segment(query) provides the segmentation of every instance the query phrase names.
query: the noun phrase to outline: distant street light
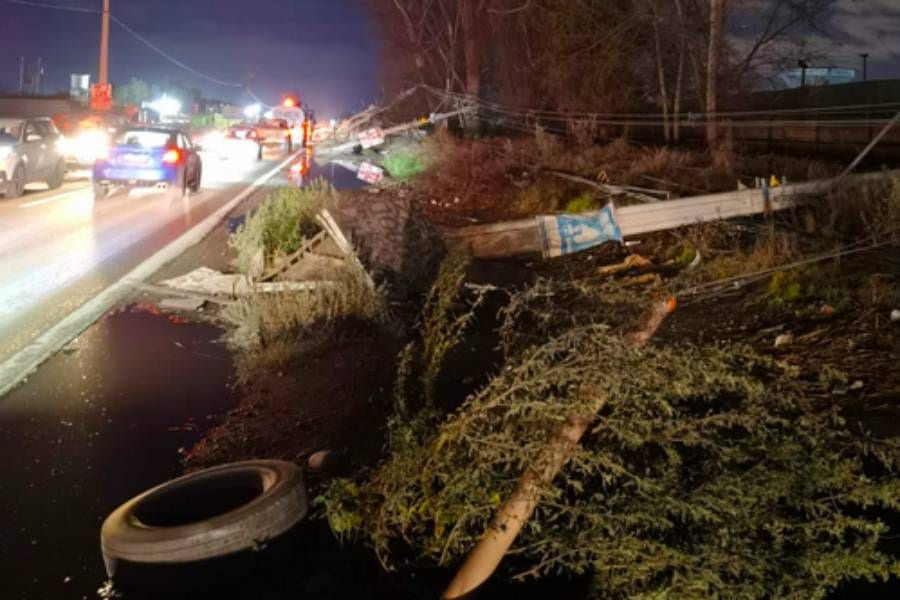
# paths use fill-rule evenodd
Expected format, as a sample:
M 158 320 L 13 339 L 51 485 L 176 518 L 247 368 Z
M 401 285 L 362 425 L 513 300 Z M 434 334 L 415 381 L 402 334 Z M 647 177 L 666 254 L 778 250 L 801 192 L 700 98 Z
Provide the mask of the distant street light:
M 179 114 L 181 110 L 181 103 L 176 99 L 164 95 L 163 97 L 154 101 L 149 104 L 150 108 L 157 112 L 163 119 Z
M 261 112 L 262 108 L 260 104 L 253 104 L 245 107 L 244 112 L 245 117 L 252 119 L 253 118 L 258 117 Z
M 863 78 L 862 76 L 863 81 L 867 81 L 867 62 L 869 55 L 868 53 L 862 53 L 859 55 L 863 60 Z

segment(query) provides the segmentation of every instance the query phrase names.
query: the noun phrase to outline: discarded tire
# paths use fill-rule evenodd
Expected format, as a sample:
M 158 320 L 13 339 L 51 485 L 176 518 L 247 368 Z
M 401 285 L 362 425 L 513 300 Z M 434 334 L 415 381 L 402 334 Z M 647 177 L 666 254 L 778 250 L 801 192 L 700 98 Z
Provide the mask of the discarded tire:
M 191 474 L 160 485 L 128 501 L 113 512 L 105 521 L 101 530 L 101 550 L 111 576 L 118 561 L 177 564 L 218 558 L 249 549 L 253 549 L 293 528 L 308 512 L 308 501 L 301 470 L 294 464 L 282 461 L 251 461 L 221 466 Z

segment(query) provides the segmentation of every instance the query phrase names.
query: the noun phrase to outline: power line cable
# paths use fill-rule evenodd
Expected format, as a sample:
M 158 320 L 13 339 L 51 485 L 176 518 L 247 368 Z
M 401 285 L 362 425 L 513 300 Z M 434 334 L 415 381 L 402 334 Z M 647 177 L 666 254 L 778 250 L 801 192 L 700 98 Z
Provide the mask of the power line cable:
M 58 5 L 48 4 L 26 0 L 0 0 L 2 3 L 19 5 L 43 8 L 63 11 L 95 14 L 99 14 L 102 12 L 96 9 L 66 5 Z
M 110 19 L 139 41 L 158 54 L 178 67 L 199 78 L 215 84 L 227 87 L 244 88 L 244 84 L 222 80 L 208 75 L 197 70 L 170 55 L 139 34 L 133 29 L 115 16 L 111 14 Z M 54 5 L 28 0 L 0 0 L 2 3 L 28 6 L 63 11 L 96 14 L 102 14 L 99 10 L 73 6 Z
M 205 74 L 185 64 L 164 51 L 136 32 L 126 24 L 113 15 L 110 15 L 111 20 L 139 41 L 158 54 L 180 68 L 192 74 L 197 77 L 212 83 L 227 87 L 244 88 L 244 84 L 220 80 Z

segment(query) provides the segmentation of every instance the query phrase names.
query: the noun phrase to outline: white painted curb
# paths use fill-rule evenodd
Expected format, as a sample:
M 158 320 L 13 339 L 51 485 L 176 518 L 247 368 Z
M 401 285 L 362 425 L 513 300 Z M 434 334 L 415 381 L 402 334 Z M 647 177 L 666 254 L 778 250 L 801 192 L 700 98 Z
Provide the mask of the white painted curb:
M 38 368 L 45 361 L 54 355 L 70 341 L 79 335 L 131 292 L 135 284 L 143 282 L 165 265 L 175 259 L 204 238 L 241 202 L 255 192 L 301 154 L 300 150 L 259 178 L 250 186 L 200 223 L 171 242 L 119 280 L 89 300 L 5 361 L 0 366 L 0 399 Z

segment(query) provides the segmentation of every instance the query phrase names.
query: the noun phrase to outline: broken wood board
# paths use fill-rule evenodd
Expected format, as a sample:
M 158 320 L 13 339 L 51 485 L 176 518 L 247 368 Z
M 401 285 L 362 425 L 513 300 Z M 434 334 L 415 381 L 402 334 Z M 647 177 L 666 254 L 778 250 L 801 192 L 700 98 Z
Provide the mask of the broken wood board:
M 223 305 L 230 305 L 235 304 L 235 300 L 218 296 L 195 292 L 158 285 L 141 282 L 134 284 L 134 288 L 147 292 L 165 296 L 175 295 L 190 299 Z
M 618 228 L 621 239 L 708 222 L 755 215 L 792 208 L 805 197 L 829 191 L 839 180 L 836 178 L 764 189 L 755 189 L 698 196 L 618 208 L 614 209 L 614 223 Z M 594 211 L 578 215 L 550 215 L 514 221 L 467 227 L 444 233 L 447 244 L 467 246 L 475 257 L 498 258 L 540 253 L 547 258 L 579 252 L 607 241 L 617 241 L 614 236 L 603 236 L 589 231 L 602 211 Z M 900 170 L 852 176 L 851 180 L 857 183 L 870 183 L 900 176 Z M 578 237 L 593 234 L 596 243 L 581 242 Z M 573 217 L 581 218 L 581 223 L 574 227 L 569 221 Z M 559 229 L 556 239 L 550 239 L 554 224 Z M 566 243 L 574 238 L 577 243 Z

